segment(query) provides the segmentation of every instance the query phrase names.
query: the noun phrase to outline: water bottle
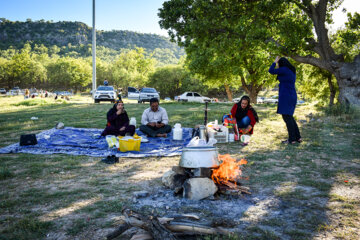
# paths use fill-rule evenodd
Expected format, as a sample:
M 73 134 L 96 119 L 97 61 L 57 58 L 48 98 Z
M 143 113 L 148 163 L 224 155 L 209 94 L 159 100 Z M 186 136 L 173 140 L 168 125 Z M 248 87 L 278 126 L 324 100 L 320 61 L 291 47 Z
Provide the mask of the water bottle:
M 181 127 L 181 124 L 180 123 L 176 123 L 173 130 L 173 140 L 182 140 L 183 130 Z
M 132 125 L 136 127 L 136 118 L 135 117 L 131 117 L 129 124 L 130 125 Z
M 229 128 L 228 138 L 228 142 L 234 142 L 235 138 L 235 136 L 233 128 Z

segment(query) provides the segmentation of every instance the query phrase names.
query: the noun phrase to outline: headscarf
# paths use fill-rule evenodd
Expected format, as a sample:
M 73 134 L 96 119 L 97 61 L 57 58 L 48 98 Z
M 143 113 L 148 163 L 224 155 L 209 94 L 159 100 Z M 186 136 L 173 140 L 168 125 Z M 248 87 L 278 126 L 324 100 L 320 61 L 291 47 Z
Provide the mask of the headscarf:
M 236 113 L 236 119 L 240 120 L 244 118 L 246 116 L 247 116 L 248 111 L 251 106 L 250 103 L 250 99 L 247 95 L 243 96 L 237 104 L 238 105 Z M 241 102 L 244 100 L 245 100 L 249 103 L 248 104 L 244 110 L 241 106 Z
M 290 69 L 295 75 L 296 73 L 296 69 L 285 57 L 281 57 L 278 62 L 280 68 L 281 67 L 286 67 Z

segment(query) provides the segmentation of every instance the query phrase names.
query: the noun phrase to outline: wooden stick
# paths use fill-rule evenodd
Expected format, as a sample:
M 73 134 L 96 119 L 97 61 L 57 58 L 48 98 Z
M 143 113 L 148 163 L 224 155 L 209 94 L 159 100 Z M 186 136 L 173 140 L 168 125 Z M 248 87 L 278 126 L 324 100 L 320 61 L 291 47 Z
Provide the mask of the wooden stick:
M 132 226 L 127 223 L 123 223 L 125 224 L 122 224 L 114 231 L 110 233 L 106 236 L 107 240 L 110 240 L 115 238 L 120 235 Z
M 225 235 L 232 234 L 232 232 L 226 229 L 220 227 L 214 228 L 213 228 L 206 226 L 191 224 L 187 223 L 175 222 L 174 222 L 167 225 L 166 224 L 166 228 L 172 231 L 177 232 L 183 232 L 199 234 L 223 234 Z

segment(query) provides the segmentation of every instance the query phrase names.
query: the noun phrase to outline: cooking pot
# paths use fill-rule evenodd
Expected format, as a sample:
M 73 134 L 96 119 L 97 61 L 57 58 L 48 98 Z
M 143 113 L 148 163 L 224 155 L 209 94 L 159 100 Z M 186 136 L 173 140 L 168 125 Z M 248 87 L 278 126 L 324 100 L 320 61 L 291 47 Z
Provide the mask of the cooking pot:
M 181 157 L 179 165 L 182 167 L 187 168 L 215 168 L 219 166 L 218 155 L 218 149 L 214 147 L 186 147 L 184 148 L 183 148 Z

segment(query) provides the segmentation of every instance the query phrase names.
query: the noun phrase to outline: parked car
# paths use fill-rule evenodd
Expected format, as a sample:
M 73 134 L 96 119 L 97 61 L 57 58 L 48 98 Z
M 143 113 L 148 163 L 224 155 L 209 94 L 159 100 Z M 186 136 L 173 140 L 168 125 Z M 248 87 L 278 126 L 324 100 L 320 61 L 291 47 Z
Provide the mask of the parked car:
M 306 102 L 303 100 L 299 100 L 298 99 L 297 104 L 304 104 Z
M 164 100 L 167 101 L 171 101 L 171 98 L 169 97 L 165 97 Z
M 238 98 L 233 98 L 233 100 L 231 100 L 235 103 L 238 103 L 239 102 L 241 98 L 240 97 Z
M 5 88 L 0 88 L 0 94 L 6 94 L 7 92 Z
M 138 100 L 139 98 L 139 92 L 136 88 L 132 87 L 128 87 L 128 93 L 127 98 L 131 100 Z
M 263 97 L 257 97 L 257 104 L 261 104 L 264 103 L 264 99 L 266 98 Z
M 278 96 L 273 96 L 270 98 L 264 98 L 263 102 L 266 103 L 272 103 L 273 104 L 278 103 Z
M 106 101 L 115 102 L 116 97 L 116 93 L 114 87 L 112 86 L 99 86 L 96 91 L 95 93 L 94 100 L 95 103 L 99 103 L 102 101 Z
M 178 96 L 178 101 L 193 102 L 198 102 L 202 103 L 207 102 L 211 102 L 211 99 L 207 97 L 203 96 L 196 92 L 186 92 Z
M 151 98 L 156 98 L 160 100 L 160 96 L 158 92 L 157 92 L 155 88 L 151 88 L 145 87 L 141 89 L 139 93 L 139 98 L 138 103 L 149 102 Z

